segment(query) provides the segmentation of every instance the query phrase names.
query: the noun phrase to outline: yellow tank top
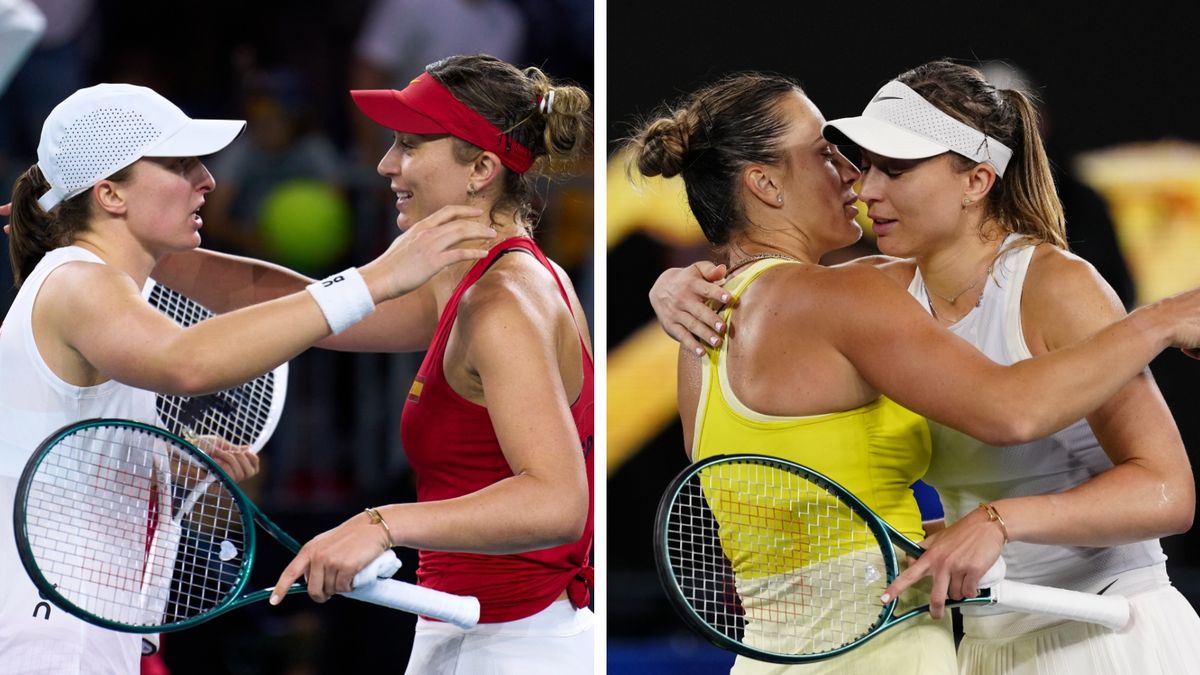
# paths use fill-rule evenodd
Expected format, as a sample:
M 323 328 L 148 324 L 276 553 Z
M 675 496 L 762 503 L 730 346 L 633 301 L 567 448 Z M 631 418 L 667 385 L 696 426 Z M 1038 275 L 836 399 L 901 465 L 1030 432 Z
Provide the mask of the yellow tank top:
M 795 417 L 766 415 L 752 410 L 735 397 L 726 374 L 726 343 L 718 349 L 710 349 L 705 363 L 693 438 L 693 460 L 721 454 L 749 453 L 767 455 L 801 464 L 828 476 L 851 492 L 892 526 L 916 542 L 924 537 L 920 514 L 910 486 L 924 474 L 929 465 L 931 450 L 929 431 L 925 419 L 883 396 L 860 408 L 820 415 Z M 736 319 L 733 308 L 741 294 L 764 271 L 788 261 L 774 259 L 757 262 L 725 286 L 732 298 L 721 316 L 731 331 Z M 744 580 L 780 572 L 767 553 L 759 553 L 759 561 L 752 552 L 747 559 L 731 561 L 739 578 Z M 804 540 L 782 530 L 775 533 L 781 546 L 805 547 Z M 805 551 L 802 558 L 815 563 L 828 557 L 827 551 Z M 714 514 L 720 522 L 720 504 L 713 504 Z

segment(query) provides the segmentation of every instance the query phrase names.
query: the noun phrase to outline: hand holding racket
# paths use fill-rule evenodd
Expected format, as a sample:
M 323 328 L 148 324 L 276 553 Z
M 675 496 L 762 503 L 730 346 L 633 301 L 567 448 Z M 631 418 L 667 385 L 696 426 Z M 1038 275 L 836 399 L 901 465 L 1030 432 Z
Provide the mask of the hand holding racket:
M 982 509 L 977 509 L 946 528 L 932 534 L 919 544 L 924 552 L 896 577 L 884 592 L 882 600 L 886 602 L 901 595 L 910 587 L 925 577 L 932 577 L 929 603 L 931 616 L 936 619 L 942 618 L 947 598 L 958 600 L 978 597 L 978 588 L 987 587 L 1004 579 L 1004 561 L 1000 556 L 1006 532 L 990 520 Z
M 95 625 L 124 632 L 153 633 L 185 629 L 246 604 L 267 598 L 271 590 L 245 591 L 257 548 L 255 523 L 293 553 L 301 546 L 257 509 L 213 461 L 185 439 L 157 427 L 125 420 L 99 419 L 70 424 L 44 440 L 27 463 L 18 484 L 14 507 L 14 528 L 21 562 L 40 592 L 64 610 Z M 358 576 L 351 598 L 426 615 L 469 628 L 478 620 L 478 600 L 437 592 L 390 579 L 371 581 L 376 576 L 390 576 L 398 565 L 389 550 Z M 306 591 L 299 583 L 287 589 L 290 594 Z
M 865 643 L 886 629 L 930 610 L 929 604 L 897 615 L 898 597 L 881 605 L 881 594 L 900 574 L 897 550 L 917 558 L 924 550 L 880 519 L 857 498 L 825 476 L 795 463 L 756 454 L 709 457 L 686 468 L 671 484 L 660 503 L 655 526 L 655 561 L 668 598 L 691 628 L 721 647 L 755 659 L 779 663 L 800 663 L 830 658 Z M 1044 613 L 1120 629 L 1130 621 L 1129 600 L 988 579 L 978 597 L 950 603 L 956 605 L 992 604 L 1011 610 Z
M 306 580 L 308 594 L 316 602 L 323 603 L 334 595 L 350 592 L 355 588 L 356 574 L 378 556 L 382 544 L 391 548 L 390 534 L 363 513 L 349 519 L 337 527 L 315 537 L 301 548 L 297 555 L 280 575 L 269 602 L 274 605 L 280 602 L 294 583 L 302 577 Z
M 213 459 L 228 476 L 233 481 L 239 483 L 257 474 L 259 466 L 259 458 L 250 446 L 240 446 L 229 443 L 219 436 L 209 435 L 190 437 L 185 435 L 185 439 L 203 451 Z

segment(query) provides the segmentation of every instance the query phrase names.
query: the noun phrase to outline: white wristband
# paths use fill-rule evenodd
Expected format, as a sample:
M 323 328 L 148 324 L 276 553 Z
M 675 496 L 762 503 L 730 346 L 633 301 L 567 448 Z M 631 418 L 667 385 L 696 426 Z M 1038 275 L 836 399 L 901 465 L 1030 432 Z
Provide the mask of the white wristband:
M 358 270 L 353 267 L 306 286 L 306 288 L 316 301 L 332 331 L 335 335 L 350 327 L 373 312 L 375 306 L 370 291 Z

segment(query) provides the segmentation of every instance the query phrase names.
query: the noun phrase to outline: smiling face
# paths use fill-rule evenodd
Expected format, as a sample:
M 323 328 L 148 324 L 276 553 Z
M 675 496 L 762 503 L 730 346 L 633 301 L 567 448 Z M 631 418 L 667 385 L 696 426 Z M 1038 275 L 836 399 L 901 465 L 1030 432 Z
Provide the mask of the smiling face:
M 853 244 L 862 236 L 862 229 L 854 220 L 857 213 L 853 186 L 860 173 L 836 147 L 823 138 L 821 132 L 824 118 L 814 104 L 797 91 L 783 100 L 780 110 L 792 121 L 783 140 L 783 178 L 780 192 L 784 199 L 784 209 L 789 222 L 798 223 L 808 238 L 816 242 L 822 251 L 834 250 Z
M 940 241 L 958 236 L 962 220 L 962 196 L 966 183 L 966 176 L 957 166 L 958 159 L 951 152 L 921 160 L 900 160 L 887 158 L 862 149 L 862 177 L 860 185 L 860 197 L 868 205 L 868 216 L 872 219 L 879 249 L 886 254 L 901 257 L 918 257 L 926 254 Z
M 127 194 L 126 219 L 131 231 L 152 250 L 163 252 L 193 249 L 200 244 L 200 230 L 203 224 L 198 212 L 205 201 L 205 195 L 215 188 L 215 181 L 203 163 L 196 157 L 183 158 L 144 158 L 134 163 L 129 180 L 121 187 Z
M 394 143 L 381 160 L 377 168 L 379 174 L 390 179 L 391 190 L 396 194 L 397 226 L 403 231 L 444 206 L 467 203 L 472 165 L 458 161 L 454 153 L 454 139 L 450 136 L 425 136 L 396 132 Z

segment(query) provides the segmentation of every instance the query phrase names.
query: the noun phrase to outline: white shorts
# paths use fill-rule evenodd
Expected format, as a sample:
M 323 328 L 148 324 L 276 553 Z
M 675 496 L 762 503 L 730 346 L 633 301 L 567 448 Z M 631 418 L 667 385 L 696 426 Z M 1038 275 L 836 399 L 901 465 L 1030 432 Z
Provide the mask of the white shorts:
M 119 633 L 94 626 L 74 617 L 41 597 L 25 571 L 19 559 L 12 530 L 13 522 L 12 512 L 16 479 L 0 476 L 0 606 L 0 671 L 7 675 L 135 675 L 140 671 L 141 641 L 140 635 Z
M 537 614 L 510 622 L 481 624 L 471 629 L 464 629 L 442 622 L 418 619 L 413 648 L 406 675 L 591 675 L 593 671 L 593 613 L 587 609 L 574 609 L 568 600 L 558 600 Z
M 1200 619 L 1185 598 L 1171 585 L 1163 564 L 1121 573 L 1104 595 L 1120 594 L 1128 597 L 1132 604 L 1133 623 L 1119 633 L 1094 624 L 1068 621 L 1036 615 L 1009 612 L 993 615 L 964 617 L 965 636 L 959 647 L 960 672 L 964 675 L 1039 675 L 1046 672 L 1061 675 L 1176 675 L 1200 672 Z

